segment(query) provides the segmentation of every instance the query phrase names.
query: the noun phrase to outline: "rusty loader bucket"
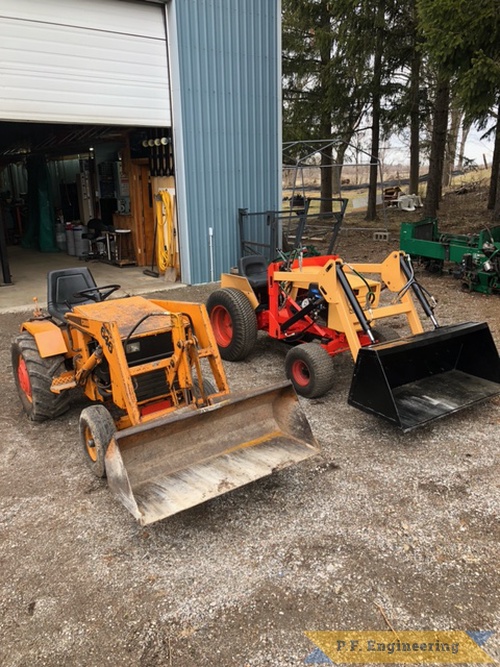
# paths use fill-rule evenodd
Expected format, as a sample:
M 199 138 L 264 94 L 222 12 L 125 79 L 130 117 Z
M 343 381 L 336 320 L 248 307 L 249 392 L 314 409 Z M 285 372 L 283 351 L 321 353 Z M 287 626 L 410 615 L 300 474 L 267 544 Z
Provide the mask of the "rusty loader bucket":
M 201 408 L 185 408 L 156 421 L 118 431 L 108 447 L 105 462 L 109 486 L 141 525 L 149 524 L 196 505 L 312 456 L 320 451 L 291 384 L 284 383 L 267 390 L 231 397 L 217 404 Z
M 370 346 L 359 350 L 348 401 L 352 405 L 361 409 L 381 416 L 399 426 L 405 432 L 494 396 L 500 394 L 500 364 L 499 355 L 487 323 L 466 323 L 440 327 L 434 330 L 402 339 Z

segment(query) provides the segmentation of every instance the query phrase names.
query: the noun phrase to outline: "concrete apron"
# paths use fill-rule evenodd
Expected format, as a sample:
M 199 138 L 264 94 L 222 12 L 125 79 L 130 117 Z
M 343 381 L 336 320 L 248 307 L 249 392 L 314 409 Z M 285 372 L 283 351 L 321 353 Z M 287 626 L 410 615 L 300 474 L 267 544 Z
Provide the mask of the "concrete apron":
M 0 283 L 0 313 L 31 311 L 34 305 L 33 298 L 37 297 L 40 307 L 46 308 L 47 302 L 47 274 L 50 270 L 83 266 L 88 266 L 98 286 L 113 284 L 119 284 L 122 288 L 112 296 L 121 297 L 155 292 L 182 286 L 180 282 L 174 282 L 161 275 L 157 278 L 145 275 L 143 271 L 148 267 L 126 266 L 120 267 L 95 260 L 87 261 L 62 253 L 44 253 L 34 250 L 29 250 L 16 246 L 9 246 L 8 250 L 10 271 L 12 284 Z

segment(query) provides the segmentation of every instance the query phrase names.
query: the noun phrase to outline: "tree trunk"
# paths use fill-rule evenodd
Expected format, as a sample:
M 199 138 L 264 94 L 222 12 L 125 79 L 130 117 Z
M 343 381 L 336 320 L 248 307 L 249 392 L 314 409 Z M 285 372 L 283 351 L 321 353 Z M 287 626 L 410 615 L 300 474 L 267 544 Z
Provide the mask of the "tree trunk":
M 459 152 L 458 159 L 458 164 L 457 166 L 459 170 L 462 170 L 464 165 L 464 160 L 465 146 L 469 132 L 472 124 L 463 122 L 462 127 L 462 131 L 461 135 Z
M 330 31 L 330 26 L 331 18 L 329 9 L 326 2 L 321 2 L 319 6 L 321 30 L 325 35 L 329 35 L 327 39 L 322 39 L 320 46 L 320 59 L 321 65 L 320 80 L 321 98 L 319 102 L 320 106 L 320 123 L 321 139 L 330 141 L 332 137 L 332 126 L 331 111 L 328 105 L 325 105 L 323 99 L 328 99 L 330 90 L 332 83 L 328 65 L 330 64 L 333 41 Z M 333 151 L 331 144 L 321 151 L 321 192 L 320 213 L 330 213 L 332 210 L 332 157 Z
M 430 217 L 436 217 L 441 196 L 441 189 L 444 159 L 446 145 L 448 116 L 450 93 L 449 77 L 441 75 L 438 77 L 434 109 L 432 134 L 426 197 L 424 207 L 424 215 Z
M 381 94 L 382 68 L 383 49 L 384 49 L 383 33 L 385 2 L 380 0 L 375 21 L 376 34 L 375 45 L 374 64 L 372 102 L 372 142 L 371 147 L 370 170 L 368 201 L 366 221 L 374 221 L 377 217 L 377 211 L 376 207 L 377 199 L 377 193 L 380 139 Z
M 332 194 L 337 197 L 341 195 L 341 188 L 342 164 L 339 162 L 338 155 L 336 159 L 336 164 L 333 165 L 332 170 Z
M 497 173 L 496 188 L 496 199 L 493 211 L 492 218 L 494 222 L 500 222 L 500 169 Z
M 321 192 L 320 213 L 330 213 L 332 210 L 332 205 L 331 201 L 332 195 L 332 146 L 331 144 L 321 151 L 321 167 L 320 171 L 321 175 Z
M 421 59 L 420 51 L 417 47 L 416 29 L 415 27 L 414 49 L 411 64 L 410 105 L 410 163 L 409 186 L 409 194 L 418 194 L 419 190 L 419 171 L 420 149 L 420 81 Z M 416 20 L 416 8 L 414 3 L 413 11 L 414 13 L 414 20 Z
M 498 183 L 500 176 L 500 103 L 499 105 L 497 115 L 496 129 L 494 150 L 492 162 L 492 170 L 488 202 L 488 209 L 494 209 L 494 217 L 498 207 L 498 198 L 500 195 L 500 188 Z
M 342 184 L 341 180 L 342 176 L 342 170 L 345 154 L 347 150 L 348 146 L 348 142 L 343 142 L 339 144 L 336 150 L 336 158 L 335 160 L 336 164 L 333 168 L 332 177 L 332 191 L 334 195 L 339 197 L 341 196 Z
M 449 187 L 452 181 L 452 174 L 454 167 L 458 141 L 458 136 L 461 120 L 463 115 L 461 110 L 453 106 L 450 114 L 451 118 L 450 129 L 448 135 L 446 146 L 443 170 L 443 187 Z

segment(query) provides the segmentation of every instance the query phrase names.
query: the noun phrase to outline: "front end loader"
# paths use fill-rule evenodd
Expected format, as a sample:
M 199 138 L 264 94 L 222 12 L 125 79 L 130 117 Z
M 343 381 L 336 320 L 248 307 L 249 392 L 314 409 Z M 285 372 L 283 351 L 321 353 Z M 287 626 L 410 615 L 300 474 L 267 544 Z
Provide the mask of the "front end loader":
M 96 287 L 88 269 L 49 272 L 49 317 L 36 308 L 33 317 L 24 323 L 12 346 L 12 362 L 15 382 L 25 412 L 34 422 L 57 417 L 68 409 L 71 392 L 81 391 L 91 403 L 81 413 L 79 423 L 81 444 L 87 461 L 95 475 L 106 478 L 113 492 L 142 525 L 150 524 L 317 454 L 318 446 L 290 382 L 240 395 L 231 394 L 206 310 L 203 304 L 148 299 L 138 296 L 105 300 L 118 286 Z
M 238 273 L 222 274 L 221 287 L 210 295 L 207 305 L 215 336 L 223 359 L 234 361 L 244 359 L 254 347 L 258 330 L 266 332 L 270 337 L 288 344 L 290 348 L 285 359 L 286 374 L 300 395 L 310 398 L 321 396 L 334 387 L 335 373 L 332 357 L 349 351 L 356 365 L 347 402 L 351 405 L 389 420 L 405 432 L 500 393 L 500 360 L 487 323 L 469 323 L 440 327 L 434 314 L 434 301 L 415 279 L 410 259 L 403 251 L 394 251 L 381 263 L 348 263 L 336 255 L 288 258 L 268 264 L 263 256 L 246 256 L 239 261 Z M 404 320 L 412 334 L 399 339 L 394 331 L 388 334 L 385 324 L 393 319 Z M 416 306 L 417 302 L 429 320 L 433 330 L 425 331 Z

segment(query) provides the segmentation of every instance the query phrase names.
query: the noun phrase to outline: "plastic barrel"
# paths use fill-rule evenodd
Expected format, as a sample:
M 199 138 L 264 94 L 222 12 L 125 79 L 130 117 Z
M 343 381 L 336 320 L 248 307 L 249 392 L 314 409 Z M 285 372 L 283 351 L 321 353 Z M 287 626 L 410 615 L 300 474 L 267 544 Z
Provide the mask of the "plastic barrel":
M 59 249 L 65 252 L 67 247 L 66 239 L 66 235 L 64 225 L 56 223 L 56 244 Z
M 74 254 L 78 257 L 82 257 L 89 254 L 90 248 L 90 244 L 88 239 L 81 238 L 87 231 L 86 227 L 80 225 L 73 228 L 74 236 L 74 244 L 75 252 Z
M 66 244 L 67 254 L 71 256 L 75 256 L 76 252 L 75 251 L 75 243 L 73 227 L 72 225 L 67 225 L 65 230 Z

